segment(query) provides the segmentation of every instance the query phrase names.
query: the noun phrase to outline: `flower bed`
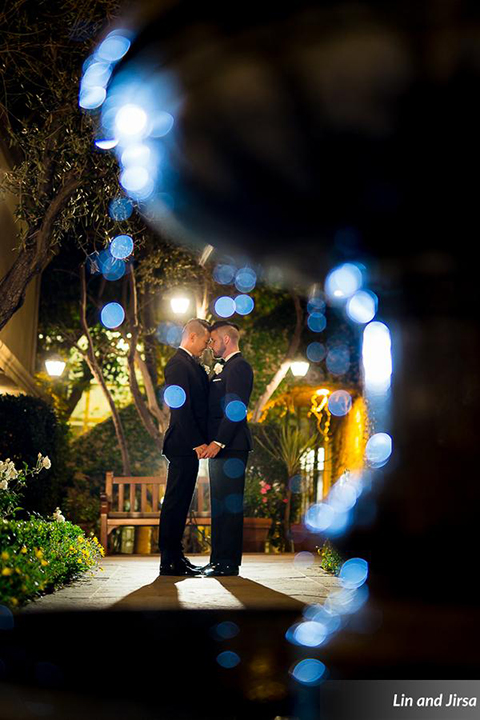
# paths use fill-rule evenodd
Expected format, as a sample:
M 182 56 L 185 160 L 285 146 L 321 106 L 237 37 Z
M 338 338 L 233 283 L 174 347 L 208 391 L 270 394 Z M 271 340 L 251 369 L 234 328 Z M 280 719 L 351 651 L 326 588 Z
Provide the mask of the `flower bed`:
M 98 560 L 104 555 L 104 551 L 96 537 L 86 538 L 80 527 L 71 523 L 56 520 L 50 521 L 40 518 L 33 518 L 27 521 L 11 520 L 0 520 L 0 603 L 12 609 L 18 608 L 28 601 L 59 588 L 67 582 L 78 577 L 98 565 Z

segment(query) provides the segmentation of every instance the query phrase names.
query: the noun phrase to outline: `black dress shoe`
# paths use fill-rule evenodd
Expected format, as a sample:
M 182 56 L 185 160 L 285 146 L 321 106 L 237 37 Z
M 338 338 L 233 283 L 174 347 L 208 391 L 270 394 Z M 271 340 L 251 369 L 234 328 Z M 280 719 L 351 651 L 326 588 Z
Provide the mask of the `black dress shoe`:
M 186 565 L 192 569 L 197 570 L 203 570 L 203 567 L 196 565 L 193 564 L 186 556 L 182 556 L 182 558 L 181 558 Z
M 184 560 L 180 558 L 180 559 L 170 562 L 165 562 L 160 564 L 160 570 L 159 575 L 178 576 L 202 576 L 202 573 L 200 569 L 195 569 L 188 566 Z
M 239 567 L 236 565 L 224 563 L 218 563 L 211 565 L 211 567 L 204 570 L 202 575 L 205 577 L 217 577 L 234 576 L 238 576 L 239 572 Z

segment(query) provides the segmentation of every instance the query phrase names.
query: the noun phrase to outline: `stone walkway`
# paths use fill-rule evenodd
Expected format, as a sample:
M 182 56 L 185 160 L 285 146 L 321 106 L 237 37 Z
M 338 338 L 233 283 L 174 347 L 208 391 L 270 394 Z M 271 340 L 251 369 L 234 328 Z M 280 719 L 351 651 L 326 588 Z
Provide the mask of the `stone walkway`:
M 241 569 L 241 576 L 221 578 L 185 578 L 158 576 L 159 559 L 158 555 L 113 555 L 102 559 L 100 569 L 94 571 L 93 576 L 88 574 L 54 593 L 31 602 L 17 612 L 24 614 L 41 611 L 114 609 L 167 610 L 173 609 L 230 610 L 254 609 L 299 610 L 304 604 L 323 603 L 328 595 L 338 584 L 338 579 L 322 570 L 317 557 L 310 566 L 300 565 L 294 554 L 271 555 L 257 554 L 244 554 Z M 209 557 L 190 555 L 190 559 L 197 565 L 206 565 Z

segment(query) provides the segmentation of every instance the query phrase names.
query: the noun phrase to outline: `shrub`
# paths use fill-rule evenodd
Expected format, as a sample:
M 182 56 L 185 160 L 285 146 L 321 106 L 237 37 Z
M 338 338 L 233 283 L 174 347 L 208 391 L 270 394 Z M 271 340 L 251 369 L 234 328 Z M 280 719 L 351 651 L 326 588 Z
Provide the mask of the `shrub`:
M 52 468 L 44 471 L 40 480 L 27 485 L 23 494 L 22 505 L 26 518 L 28 511 L 35 511 L 43 515 L 50 515 L 56 506 L 61 505 L 67 477 L 65 462 L 68 449 L 68 430 L 66 425 L 58 420 L 52 408 L 41 399 L 23 395 L 16 396 L 8 395 L 0 395 L 0 459 L 10 458 L 18 467 L 23 467 L 25 463 L 30 466 L 35 466 L 39 452 L 51 458 Z
M 86 539 L 80 527 L 69 522 L 52 521 L 36 518 L 28 521 L 18 520 L 0 520 L 0 602 L 14 609 L 41 595 L 59 588 L 68 581 L 78 577 L 97 565 L 104 552 L 97 538 Z
M 335 547 L 331 543 L 331 542 L 327 539 L 319 550 L 319 553 L 321 557 L 321 567 L 328 572 L 336 575 L 337 576 L 344 561 L 342 557 Z

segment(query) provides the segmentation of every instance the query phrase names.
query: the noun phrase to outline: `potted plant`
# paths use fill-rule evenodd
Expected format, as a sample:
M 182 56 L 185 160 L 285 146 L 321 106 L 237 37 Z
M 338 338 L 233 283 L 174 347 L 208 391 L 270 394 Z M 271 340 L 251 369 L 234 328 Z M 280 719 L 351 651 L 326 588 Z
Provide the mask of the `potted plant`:
M 311 431 L 292 426 L 286 418 L 281 426 L 272 433 L 264 433 L 262 438 L 256 438 L 272 459 L 276 459 L 281 461 L 286 472 L 286 479 L 284 493 L 285 510 L 283 516 L 283 530 L 285 549 L 293 552 L 294 546 L 291 536 L 292 498 L 293 493 L 291 480 L 301 473 L 301 460 L 305 454 L 316 446 L 317 440 L 317 435 Z

